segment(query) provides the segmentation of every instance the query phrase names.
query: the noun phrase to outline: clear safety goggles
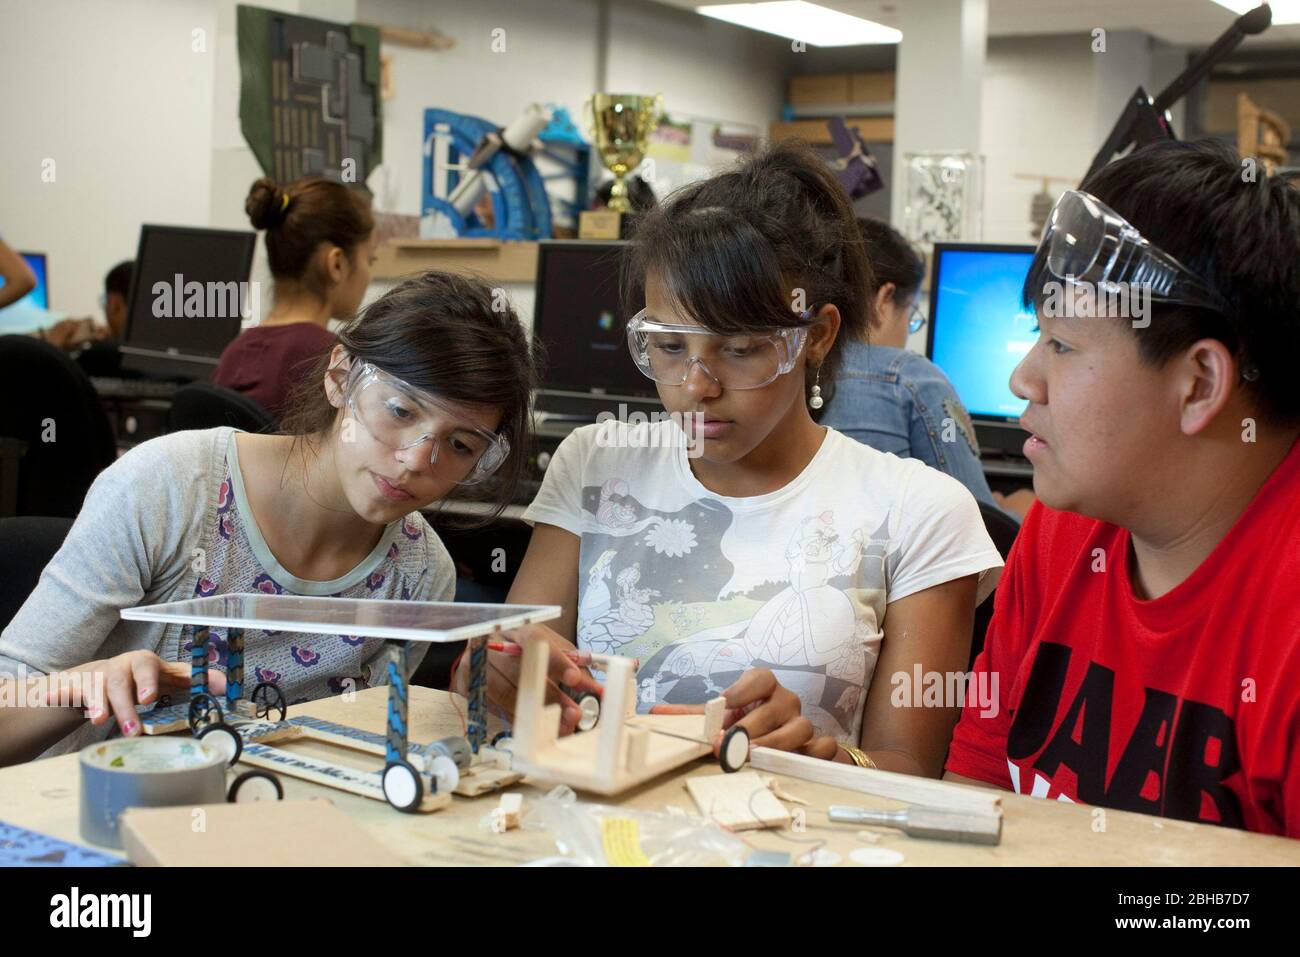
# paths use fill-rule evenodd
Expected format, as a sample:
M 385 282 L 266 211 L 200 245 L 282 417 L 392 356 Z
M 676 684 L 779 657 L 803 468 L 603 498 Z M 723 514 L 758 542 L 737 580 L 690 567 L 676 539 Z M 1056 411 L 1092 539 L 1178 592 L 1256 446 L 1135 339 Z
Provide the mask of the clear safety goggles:
M 1038 251 L 1044 255 L 1046 269 L 1058 280 L 1091 285 L 1108 294 L 1121 293 L 1125 287 L 1149 287 L 1152 300 L 1228 311 L 1229 303 L 1198 276 L 1173 257 L 1152 244 L 1124 218 L 1092 195 L 1078 190 L 1067 190 L 1056 202 L 1047 221 Z
M 925 325 L 927 321 L 926 315 L 920 307 L 917 301 L 914 299 L 909 308 L 908 321 L 908 330 L 909 334 L 914 334 L 920 331 Z
M 807 329 L 803 327 L 780 328 L 767 333 L 725 336 L 700 326 L 659 322 L 647 317 L 644 308 L 629 320 L 627 331 L 628 347 L 637 368 L 647 377 L 661 384 L 679 386 L 685 383 L 693 365 L 699 365 L 703 371 L 723 388 L 741 390 L 760 388 L 792 370 L 807 338 Z
M 504 436 L 458 422 L 456 414 L 447 404 L 366 362 L 353 359 L 345 387 L 346 403 L 353 416 L 376 441 L 393 450 L 409 449 L 431 441 L 430 461 L 437 473 L 452 479 L 461 485 L 472 485 L 484 481 L 496 471 L 509 455 L 510 444 Z

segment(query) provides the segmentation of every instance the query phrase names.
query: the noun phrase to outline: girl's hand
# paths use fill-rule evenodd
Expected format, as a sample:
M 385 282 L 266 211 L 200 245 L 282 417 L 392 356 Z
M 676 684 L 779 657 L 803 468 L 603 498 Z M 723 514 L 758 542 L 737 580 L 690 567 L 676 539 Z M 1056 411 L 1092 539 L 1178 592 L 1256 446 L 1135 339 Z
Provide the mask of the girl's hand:
M 191 665 L 189 661 L 168 662 L 149 651 L 133 651 L 108 659 L 95 661 L 48 676 L 45 692 L 45 703 L 50 706 L 72 706 L 84 708 L 92 724 L 98 726 L 115 717 L 124 736 L 139 734 L 140 728 L 135 705 L 152 703 L 161 695 L 190 688 Z M 225 693 L 225 674 L 215 669 L 209 669 L 209 693 L 216 695 Z
M 822 759 L 835 760 L 839 746 L 833 737 L 817 735 L 811 721 L 801 714 L 801 701 L 796 694 L 780 685 L 771 670 L 764 668 L 749 669 L 732 685 L 723 692 L 727 710 L 724 714 L 723 730 L 739 723 L 748 732 L 752 746 L 798 752 Z M 651 714 L 672 714 L 703 713 L 704 705 L 656 705 L 651 710 Z M 716 751 L 722 741 L 720 734 L 713 743 Z
M 546 703 L 556 703 L 562 706 L 560 734 L 567 735 L 574 731 L 582 713 L 576 702 L 559 688 L 561 684 L 578 695 L 587 690 L 602 696 L 602 687 L 591 675 L 587 668 L 576 665 L 570 656 L 578 651 L 574 645 L 544 625 L 530 625 L 504 632 L 500 636 L 520 646 L 526 641 L 545 641 L 549 644 L 548 677 L 546 683 Z M 487 650 L 487 700 L 490 708 L 502 714 L 512 722 L 522 663 L 521 654 Z M 452 691 L 468 697 L 469 670 L 468 649 L 459 660 L 452 678 Z

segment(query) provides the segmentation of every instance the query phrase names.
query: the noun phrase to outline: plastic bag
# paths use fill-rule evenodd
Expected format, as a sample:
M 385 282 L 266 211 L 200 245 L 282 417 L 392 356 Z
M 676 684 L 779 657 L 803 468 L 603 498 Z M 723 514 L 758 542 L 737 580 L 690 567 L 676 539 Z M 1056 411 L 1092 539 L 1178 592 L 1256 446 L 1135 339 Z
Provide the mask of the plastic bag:
M 751 850 L 744 841 L 703 818 L 681 811 L 658 812 L 579 802 L 571 788 L 560 786 L 542 798 L 532 801 L 522 823 L 524 827 L 542 829 L 553 835 L 559 852 L 567 861 L 584 866 L 743 866 Z

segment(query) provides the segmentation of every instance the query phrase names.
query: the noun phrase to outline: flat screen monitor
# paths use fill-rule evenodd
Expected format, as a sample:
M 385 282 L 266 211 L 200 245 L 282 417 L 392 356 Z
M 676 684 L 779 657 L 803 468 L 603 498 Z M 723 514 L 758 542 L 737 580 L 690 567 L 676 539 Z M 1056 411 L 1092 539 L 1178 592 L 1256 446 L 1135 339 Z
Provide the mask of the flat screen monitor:
M 240 332 L 242 315 L 251 309 L 257 295 L 249 283 L 256 233 L 248 232 L 146 224 L 142 226 L 129 300 L 127 327 L 122 349 L 122 367 L 159 377 L 192 380 L 209 380 L 222 351 Z
M 43 309 L 49 309 L 48 274 L 48 266 L 46 253 L 21 252 L 20 255 L 35 275 L 36 287 L 24 298 L 33 305 Z M 0 286 L 4 281 L 0 279 Z
M 533 332 L 546 347 L 546 366 L 542 387 L 543 391 L 658 400 L 654 384 L 636 368 L 626 345 L 626 325 L 629 317 L 621 301 L 619 283 L 622 256 L 626 242 L 556 241 L 539 243 L 536 295 Z
M 934 247 L 926 355 L 947 375 L 972 418 L 988 423 L 1015 424 L 1027 403 L 1013 394 L 1009 384 L 1010 374 L 1037 340 L 1035 314 L 1021 304 L 1022 288 L 1036 248 L 1028 245 L 939 244 Z
M 19 252 L 21 257 L 32 271 L 36 280 L 36 285 L 26 296 L 0 310 L 0 334 L 24 334 L 52 324 L 55 318 L 44 314 L 49 309 L 48 270 L 47 256 L 43 253 L 29 252 Z M 5 280 L 0 276 L 0 286 L 4 286 Z

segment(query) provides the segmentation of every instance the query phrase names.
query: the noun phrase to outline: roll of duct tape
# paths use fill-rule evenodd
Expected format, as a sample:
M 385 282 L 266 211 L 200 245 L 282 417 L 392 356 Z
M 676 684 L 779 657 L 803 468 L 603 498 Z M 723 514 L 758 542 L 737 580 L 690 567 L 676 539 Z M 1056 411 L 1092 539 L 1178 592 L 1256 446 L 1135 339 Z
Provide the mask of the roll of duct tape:
M 225 778 L 226 764 L 224 757 L 214 749 L 192 739 L 173 737 L 140 737 L 118 739 L 87 747 L 80 752 L 79 760 L 81 776 L 80 817 L 81 836 L 86 840 L 113 848 L 122 848 L 118 827 L 119 816 L 127 807 L 153 807 L 220 803 L 226 800 Z

